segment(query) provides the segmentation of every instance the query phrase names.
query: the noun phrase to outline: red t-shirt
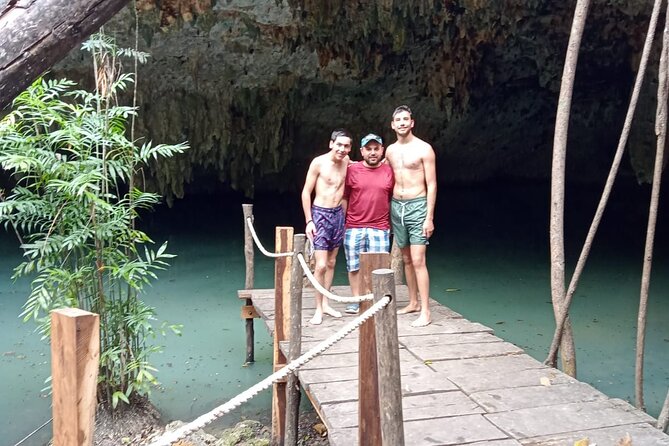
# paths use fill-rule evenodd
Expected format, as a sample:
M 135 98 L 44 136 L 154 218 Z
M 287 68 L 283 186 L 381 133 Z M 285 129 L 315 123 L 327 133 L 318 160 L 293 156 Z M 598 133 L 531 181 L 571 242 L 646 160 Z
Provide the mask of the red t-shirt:
M 348 165 L 345 186 L 344 197 L 348 200 L 345 228 L 372 228 L 386 230 L 390 229 L 390 204 L 394 183 L 393 171 L 386 161 L 378 167 L 374 168 L 367 167 L 362 161 Z

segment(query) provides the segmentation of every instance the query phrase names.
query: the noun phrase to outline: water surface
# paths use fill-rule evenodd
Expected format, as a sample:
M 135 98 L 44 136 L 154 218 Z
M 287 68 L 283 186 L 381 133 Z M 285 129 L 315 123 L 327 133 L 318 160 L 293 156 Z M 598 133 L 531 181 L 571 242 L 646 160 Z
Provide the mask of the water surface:
M 162 385 L 151 396 L 166 420 L 179 419 L 190 420 L 223 403 L 271 373 L 271 341 L 262 323 L 256 321 L 256 363 L 245 367 L 245 332 L 236 291 L 244 286 L 243 232 L 240 196 L 227 195 L 181 201 L 143 217 L 142 224 L 156 242 L 169 240 L 169 250 L 177 255 L 170 269 L 160 274 L 159 281 L 147 290 L 146 300 L 158 310 L 158 319 L 183 324 L 183 337 L 170 336 L 157 340 L 166 346 L 163 353 L 154 357 Z M 428 250 L 432 296 L 470 319 L 492 327 L 499 336 L 523 348 L 538 360 L 545 359 L 554 328 L 550 295 L 548 236 L 548 185 L 527 183 L 441 188 L 438 198 L 435 235 Z M 579 378 L 609 395 L 632 401 L 634 393 L 634 354 L 641 269 L 649 188 L 625 183 L 617 189 L 574 299 L 572 314 L 577 349 Z M 42 383 L 50 373 L 48 347 L 32 331 L 34 326 L 17 318 L 29 289 L 27 282 L 11 283 L 11 269 L 20 261 L 20 253 L 11 233 L 0 232 L 0 323 L 4 331 L 0 341 L 0 394 L 0 428 L 11 445 L 50 418 L 50 401 Z M 666 214 L 661 214 L 655 253 L 646 339 L 645 386 L 647 411 L 656 417 L 669 386 L 669 328 L 665 318 L 669 312 L 669 257 Z M 255 199 L 256 225 L 261 239 L 269 250 L 273 249 L 274 226 L 286 225 L 304 229 L 298 196 L 270 196 Z M 600 191 L 581 187 L 567 191 L 567 239 L 568 271 L 574 266 Z M 216 424 L 218 428 L 232 424 L 242 417 L 267 419 L 271 393 L 266 391 Z M 256 251 L 256 288 L 272 287 L 273 263 Z M 340 254 L 334 284 L 346 284 L 344 260 Z M 49 439 L 50 425 L 25 444 L 42 444 Z

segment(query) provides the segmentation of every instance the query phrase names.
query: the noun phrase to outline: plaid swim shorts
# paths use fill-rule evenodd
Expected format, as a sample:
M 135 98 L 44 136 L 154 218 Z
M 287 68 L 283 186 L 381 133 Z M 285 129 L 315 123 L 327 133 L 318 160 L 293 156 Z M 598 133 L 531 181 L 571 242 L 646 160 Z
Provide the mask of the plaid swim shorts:
M 358 271 L 360 268 L 360 253 L 365 252 L 370 252 L 377 253 L 390 251 L 390 231 L 371 228 L 350 228 L 345 230 L 344 244 L 347 266 L 347 271 L 350 272 Z

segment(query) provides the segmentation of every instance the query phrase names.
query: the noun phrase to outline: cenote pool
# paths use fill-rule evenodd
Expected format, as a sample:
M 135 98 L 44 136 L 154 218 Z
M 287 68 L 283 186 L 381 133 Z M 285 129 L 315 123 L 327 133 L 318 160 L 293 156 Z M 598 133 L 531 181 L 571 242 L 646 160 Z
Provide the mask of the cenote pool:
M 172 335 L 156 340 L 164 346 L 164 352 L 153 357 L 161 384 L 151 396 L 165 420 L 195 418 L 250 387 L 271 372 L 271 341 L 262 323 L 256 320 L 256 363 L 245 367 L 245 337 L 236 291 L 244 287 L 243 233 L 240 196 L 229 195 L 188 198 L 144 216 L 141 223 L 156 242 L 169 241 L 169 250 L 177 256 L 146 294 L 146 300 L 157 309 L 159 320 L 184 324 L 182 337 Z M 428 252 L 432 296 L 466 317 L 492 327 L 499 336 L 519 346 L 541 361 L 545 358 L 554 328 L 550 301 L 548 239 L 548 185 L 540 182 L 493 185 L 441 187 L 438 198 L 435 234 Z M 637 315 L 649 188 L 624 183 L 616 190 L 574 300 L 572 315 L 576 341 L 579 378 L 608 394 L 632 401 L 634 393 L 634 357 Z M 51 417 L 49 396 L 43 389 L 50 372 L 49 348 L 33 331 L 34 325 L 18 318 L 30 284 L 10 281 L 12 268 L 20 261 L 20 250 L 12 233 L 0 231 L 0 366 L 0 431 L 11 446 Z M 645 388 L 648 413 L 656 417 L 669 387 L 669 257 L 669 225 L 666 213 L 659 216 L 646 339 Z M 273 247 L 275 225 L 290 225 L 301 231 L 303 222 L 297 195 L 258 197 L 254 200 L 257 232 L 269 250 Z M 574 266 L 598 197 L 598 188 L 575 187 L 567 191 L 567 239 L 568 269 Z M 243 417 L 267 420 L 271 394 L 267 391 L 214 425 L 214 429 L 230 426 Z M 272 287 L 273 263 L 256 253 L 256 288 Z M 51 436 L 49 425 L 24 444 L 45 444 Z M 344 258 L 340 255 L 334 284 L 346 284 Z

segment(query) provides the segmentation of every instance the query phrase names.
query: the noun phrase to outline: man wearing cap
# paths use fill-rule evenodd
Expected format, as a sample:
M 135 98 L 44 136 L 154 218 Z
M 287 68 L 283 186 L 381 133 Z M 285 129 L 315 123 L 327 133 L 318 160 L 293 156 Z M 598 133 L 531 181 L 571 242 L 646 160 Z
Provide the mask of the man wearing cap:
M 384 148 L 382 138 L 375 134 L 371 133 L 362 138 L 360 151 L 364 161 L 349 164 L 346 175 L 343 204 L 347 209 L 346 215 L 344 244 L 349 280 L 353 295 L 358 296 L 362 294 L 359 271 L 360 267 L 360 252 L 390 252 L 390 204 L 394 182 L 393 170 L 384 160 Z M 359 309 L 359 304 L 351 304 L 346 307 L 346 313 L 357 313 Z

